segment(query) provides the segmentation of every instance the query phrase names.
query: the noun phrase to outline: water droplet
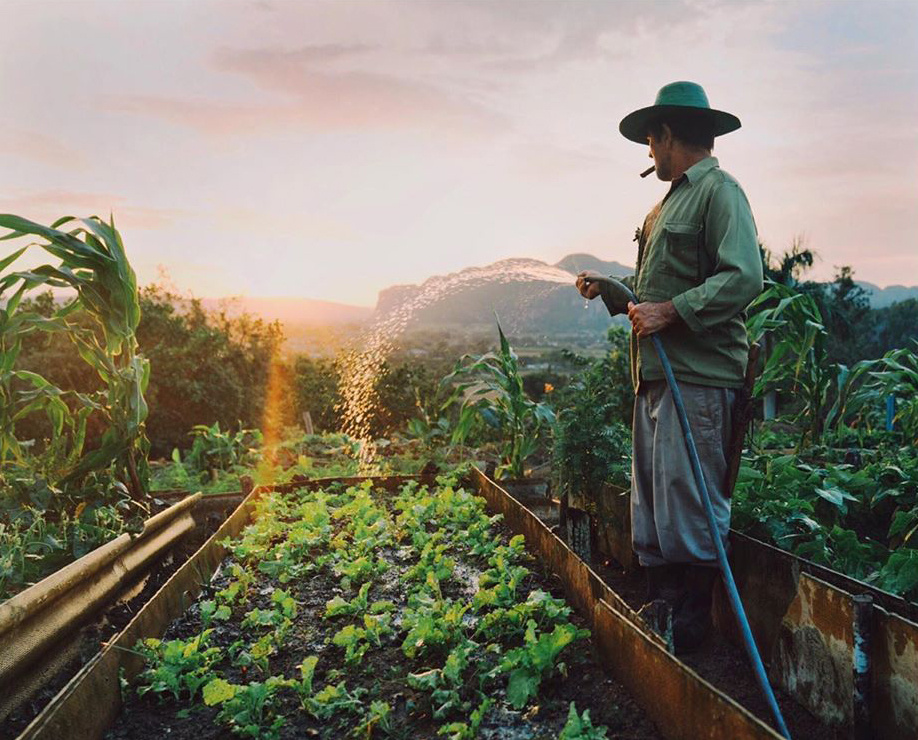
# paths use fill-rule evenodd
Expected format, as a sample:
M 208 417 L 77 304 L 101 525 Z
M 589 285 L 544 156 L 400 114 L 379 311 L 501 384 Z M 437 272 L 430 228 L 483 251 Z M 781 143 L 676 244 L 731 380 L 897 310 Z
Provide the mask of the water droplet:
M 349 436 L 360 441 L 360 464 L 362 472 L 374 463 L 376 448 L 371 439 L 371 426 L 378 400 L 375 388 L 375 383 L 384 363 L 394 346 L 394 341 L 406 328 L 417 312 L 464 288 L 492 283 L 525 282 L 540 282 L 574 287 L 575 277 L 570 273 L 553 266 L 527 259 L 508 259 L 484 267 L 467 269 L 450 275 L 433 277 L 423 283 L 419 292 L 392 307 L 387 313 L 377 317 L 369 329 L 357 340 L 356 347 L 346 352 L 341 381 L 342 399 L 342 427 Z M 589 308 L 589 301 L 585 299 L 584 309 Z

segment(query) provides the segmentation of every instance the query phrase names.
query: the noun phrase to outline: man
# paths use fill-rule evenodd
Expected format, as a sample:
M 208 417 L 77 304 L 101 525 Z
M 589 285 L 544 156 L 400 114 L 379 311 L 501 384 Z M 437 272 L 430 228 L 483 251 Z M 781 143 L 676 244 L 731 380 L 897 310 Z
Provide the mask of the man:
M 718 573 L 715 550 L 675 408 L 650 336 L 659 334 L 679 384 L 724 544 L 729 530 L 730 503 L 725 486 L 727 464 L 726 454 L 736 390 L 743 386 L 748 349 L 743 310 L 763 289 L 762 265 L 752 213 L 738 181 L 722 170 L 712 154 L 714 138 L 740 128 L 739 118 L 711 108 L 701 85 L 677 81 L 660 89 L 655 104 L 629 114 L 620 123 L 620 132 L 631 141 L 649 145 L 658 178 L 671 184 L 667 194 L 647 216 L 639 233 L 636 272 L 622 281 L 637 295 L 635 304 L 596 272 L 580 273 L 576 285 L 586 299 L 601 296 L 612 315 L 626 312 L 632 324 L 631 351 L 632 375 L 635 388 L 631 506 L 633 547 L 648 576 L 648 602 L 664 599 L 672 607 L 674 644 L 677 651 L 696 649 L 710 628 L 711 593 Z

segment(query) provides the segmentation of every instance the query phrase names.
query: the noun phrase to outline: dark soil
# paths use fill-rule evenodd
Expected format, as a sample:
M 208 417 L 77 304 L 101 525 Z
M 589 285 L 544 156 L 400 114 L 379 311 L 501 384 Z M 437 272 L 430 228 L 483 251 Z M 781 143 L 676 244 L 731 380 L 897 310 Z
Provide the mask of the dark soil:
M 771 726 L 775 727 L 767 702 L 755 678 L 752 667 L 744 650 L 732 644 L 716 632 L 712 632 L 697 652 L 678 656 L 682 661 L 706 680 Z M 791 697 L 776 689 L 776 698 L 788 729 L 792 737 L 810 740 L 841 740 L 848 737 L 848 733 L 827 727 Z M 643 602 L 645 587 L 640 574 L 628 575 L 614 559 L 600 563 L 593 563 L 594 568 L 608 585 L 634 609 L 639 609 Z
M 405 674 L 441 665 L 443 655 L 411 660 L 401 652 L 402 634 L 369 651 L 358 667 L 345 667 L 342 650 L 330 643 L 331 637 L 345 622 L 323 618 L 327 601 L 338 594 L 350 600 L 356 590 L 343 594 L 336 577 L 326 568 L 310 578 L 282 585 L 262 573 L 257 596 L 251 598 L 245 609 L 268 606 L 274 587 L 285 588 L 298 602 L 298 612 L 281 653 L 271 656 L 271 674 L 297 677 L 299 665 L 308 654 L 320 656 L 314 686 L 323 686 L 332 672 L 341 672 L 336 681 L 346 677 L 348 689 L 367 688 L 366 705 L 373 697 L 387 701 L 392 708 L 393 738 L 438 738 L 437 729 L 445 721 L 431 718 L 428 693 L 415 691 L 405 684 Z M 589 709 L 593 725 L 606 725 L 609 738 L 648 740 L 662 737 L 622 686 L 605 674 L 588 640 L 580 640 L 567 647 L 561 657 L 567 663 L 567 677 L 557 676 L 542 683 L 537 704 L 515 712 L 505 702 L 497 701 L 479 729 L 479 737 L 504 740 L 557 738 L 566 721 L 570 702 L 575 701 L 578 711 Z M 126 740 L 141 737 L 164 737 L 193 740 L 231 737 L 228 730 L 215 721 L 218 708 L 208 708 L 198 699 L 193 705 L 167 696 L 159 698 L 150 693 L 140 697 L 131 692 L 114 727 L 107 735 L 108 740 Z M 275 711 L 287 719 L 280 732 L 280 738 L 340 738 L 350 736 L 360 717 L 335 715 L 331 720 L 318 720 L 302 709 L 293 692 L 282 692 Z M 444 596 L 469 598 L 476 589 L 478 569 L 458 561 L 455 572 L 459 582 L 444 583 Z M 371 599 L 388 599 L 401 608 L 407 599 L 396 567 L 371 589 Z M 235 609 L 232 619 L 215 627 L 213 644 L 225 647 L 244 634 L 251 639 L 252 628 L 240 626 L 242 609 Z M 168 628 L 163 639 L 188 638 L 201 632 L 198 605 L 194 605 Z M 538 563 L 529 563 L 533 573 L 521 587 L 522 599 L 530 590 L 540 588 L 563 599 L 562 583 L 550 574 L 539 572 Z M 215 668 L 228 681 L 236 683 L 265 679 L 252 668 L 247 675 L 232 667 L 227 659 Z M 212 583 L 214 592 L 227 585 L 227 561 Z M 399 550 L 387 547 L 382 554 L 396 566 L 403 561 Z M 587 626 L 578 615 L 570 618 L 579 627 Z
M 131 594 L 140 586 L 140 591 L 129 598 L 122 598 L 96 617 L 94 621 L 83 628 L 77 657 L 69 662 L 43 687 L 27 702 L 21 705 L 0 724 L 0 738 L 15 738 L 45 707 L 50 701 L 94 655 L 98 653 L 101 647 L 124 629 L 136 613 L 219 526 L 218 522 L 209 517 L 178 545 L 170 550 L 161 561 L 138 582 L 126 587 L 121 593 Z

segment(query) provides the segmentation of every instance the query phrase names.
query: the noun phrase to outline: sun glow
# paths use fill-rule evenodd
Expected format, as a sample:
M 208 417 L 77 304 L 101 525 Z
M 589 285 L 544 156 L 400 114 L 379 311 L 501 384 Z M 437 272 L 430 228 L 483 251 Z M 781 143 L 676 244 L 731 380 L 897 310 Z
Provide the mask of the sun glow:
M 269 365 L 266 383 L 263 415 L 261 427 L 263 434 L 262 456 L 256 471 L 256 482 L 260 485 L 272 485 L 276 482 L 278 470 L 278 447 L 282 439 L 290 402 L 293 395 L 293 387 L 290 374 L 283 361 L 280 344 L 274 347 Z

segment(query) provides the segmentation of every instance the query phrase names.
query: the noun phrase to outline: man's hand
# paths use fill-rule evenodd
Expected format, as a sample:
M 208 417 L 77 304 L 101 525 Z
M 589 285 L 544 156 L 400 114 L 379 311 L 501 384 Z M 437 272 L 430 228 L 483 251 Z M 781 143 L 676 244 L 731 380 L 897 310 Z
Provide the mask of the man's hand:
M 663 329 L 678 320 L 679 316 L 672 301 L 661 303 L 644 302 L 637 304 L 628 302 L 628 316 L 638 337 L 643 338 L 651 335 Z
M 597 279 L 602 279 L 606 276 L 594 271 L 583 271 L 578 274 L 576 281 L 576 286 L 582 296 L 587 299 L 591 300 L 600 295 L 600 284 Z

